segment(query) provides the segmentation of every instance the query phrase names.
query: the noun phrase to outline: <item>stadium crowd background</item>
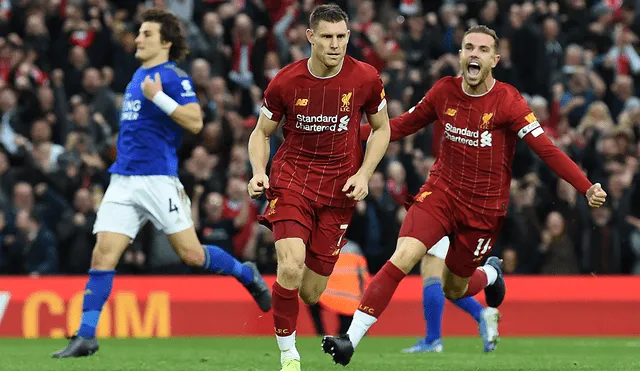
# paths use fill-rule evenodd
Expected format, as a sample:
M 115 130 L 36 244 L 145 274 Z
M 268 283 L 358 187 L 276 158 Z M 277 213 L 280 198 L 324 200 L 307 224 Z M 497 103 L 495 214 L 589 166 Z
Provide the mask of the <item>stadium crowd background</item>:
M 109 179 L 106 169 L 114 160 L 122 94 L 138 65 L 134 57 L 139 11 L 146 6 L 167 7 L 182 19 L 192 52 L 180 66 L 191 74 L 204 115 L 205 127 L 200 135 L 185 134 L 181 154 L 180 177 L 192 200 L 194 220 L 202 242 L 221 246 L 243 260 L 256 260 L 263 273 L 275 273 L 274 246 L 271 233 L 255 222 L 266 200 L 250 201 L 245 192 L 250 173 L 246 141 L 256 122 L 264 88 L 283 65 L 309 56 L 310 48 L 305 37 L 309 13 L 318 0 L 273 0 L 0 0 L 0 274 L 85 274 L 88 268 L 95 239 L 91 232 L 97 209 Z M 487 0 L 378 0 L 335 0 L 351 16 L 349 54 L 377 67 L 385 84 L 390 117 L 398 116 L 418 102 L 437 78 L 459 73 L 457 53 L 465 29 L 474 24 L 485 24 L 495 29 L 501 38 L 499 49 L 501 60 L 494 72 L 497 79 L 517 86 L 554 142 L 580 163 L 592 181 L 602 183 L 609 196 L 605 207 L 589 210 L 583 197 L 564 181 L 559 181 L 522 141 L 518 145 L 513 168 L 512 199 L 502 236 L 494 245 L 493 254 L 503 256 L 507 273 L 532 274 L 640 274 L 640 199 L 638 169 L 640 129 L 640 0 L 561 0 L 557 1 Z M 403 198 L 417 191 L 434 163 L 431 127 L 392 145 L 370 182 L 368 198 L 357 206 L 347 237 L 362 248 L 371 272 L 376 272 L 394 251 L 398 229 L 405 214 Z M 117 271 L 127 273 L 191 273 L 172 251 L 166 237 L 149 223 L 125 254 Z M 278 134 L 272 140 L 272 155 L 281 141 Z

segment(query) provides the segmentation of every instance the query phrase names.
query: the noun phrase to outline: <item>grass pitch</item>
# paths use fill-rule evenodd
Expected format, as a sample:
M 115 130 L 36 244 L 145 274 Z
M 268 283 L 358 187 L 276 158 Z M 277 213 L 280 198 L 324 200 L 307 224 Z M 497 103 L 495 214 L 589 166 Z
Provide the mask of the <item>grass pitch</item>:
M 448 338 L 444 340 L 445 352 L 440 354 L 403 354 L 398 351 L 413 344 L 416 338 L 392 338 L 370 337 L 363 340 L 347 369 L 332 363 L 330 356 L 323 353 L 320 348 L 321 338 L 298 338 L 298 348 L 302 357 L 302 371 L 359 370 L 373 371 L 432 370 L 444 371 L 545 370 L 554 371 L 573 370 L 640 370 L 640 338 L 503 338 L 493 354 L 483 354 L 480 340 L 476 338 Z M 279 371 L 279 352 L 273 338 L 173 338 L 169 339 L 105 339 L 100 341 L 100 350 L 95 356 L 79 359 L 52 360 L 49 355 L 66 344 L 66 340 L 34 340 L 0 339 L 0 371 L 87 371 L 91 370 L 110 371 L 205 371 Z

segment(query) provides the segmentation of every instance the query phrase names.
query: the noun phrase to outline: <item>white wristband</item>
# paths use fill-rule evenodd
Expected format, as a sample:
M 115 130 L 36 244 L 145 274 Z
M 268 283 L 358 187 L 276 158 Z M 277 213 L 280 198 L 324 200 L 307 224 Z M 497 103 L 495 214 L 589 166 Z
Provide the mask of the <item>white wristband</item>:
M 170 116 L 177 108 L 179 105 L 177 102 L 162 91 L 160 91 L 153 97 L 152 102 L 156 105 L 165 113 Z

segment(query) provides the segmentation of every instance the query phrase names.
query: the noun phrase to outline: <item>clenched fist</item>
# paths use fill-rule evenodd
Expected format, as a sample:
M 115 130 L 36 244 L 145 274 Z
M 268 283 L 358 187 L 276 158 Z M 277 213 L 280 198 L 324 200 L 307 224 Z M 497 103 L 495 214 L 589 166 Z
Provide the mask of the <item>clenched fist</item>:
M 586 193 L 586 197 L 588 201 L 590 207 L 597 208 L 603 205 L 606 199 L 607 194 L 602 188 L 600 183 L 596 183 L 588 189 Z
M 264 192 L 265 190 L 269 188 L 269 177 L 265 174 L 257 174 L 252 177 L 248 184 L 248 192 L 249 196 L 253 199 L 260 197 Z
M 341 192 L 347 193 L 347 197 L 353 200 L 360 201 L 367 197 L 368 193 L 368 178 L 360 173 L 356 173 L 348 179 Z

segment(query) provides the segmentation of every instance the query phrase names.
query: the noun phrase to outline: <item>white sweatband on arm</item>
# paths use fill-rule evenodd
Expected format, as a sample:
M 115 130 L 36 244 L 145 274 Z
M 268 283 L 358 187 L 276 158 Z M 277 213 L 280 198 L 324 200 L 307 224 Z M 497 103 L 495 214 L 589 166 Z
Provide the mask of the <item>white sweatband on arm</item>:
M 177 102 L 162 91 L 160 91 L 153 97 L 152 102 L 157 106 L 165 113 L 170 116 L 177 108 L 179 105 Z

